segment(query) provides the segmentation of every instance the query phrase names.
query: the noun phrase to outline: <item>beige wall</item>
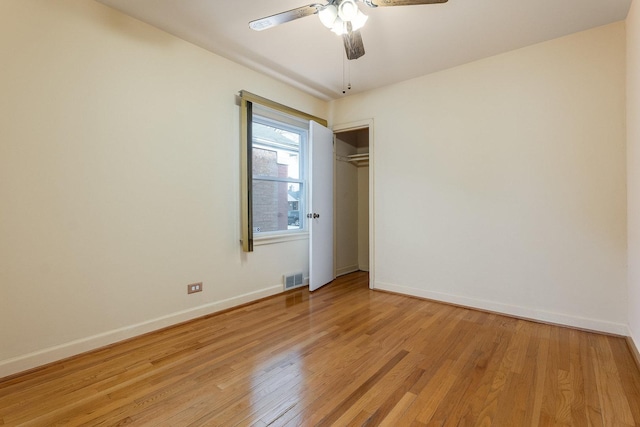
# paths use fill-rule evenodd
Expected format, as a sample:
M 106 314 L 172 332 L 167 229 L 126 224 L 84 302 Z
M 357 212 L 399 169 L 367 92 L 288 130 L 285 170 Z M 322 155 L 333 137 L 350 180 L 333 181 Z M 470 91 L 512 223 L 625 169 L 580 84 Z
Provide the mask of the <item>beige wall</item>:
M 333 122 L 342 123 L 375 117 L 375 160 L 376 238 L 375 287 L 533 318 L 611 332 L 627 333 L 625 119 L 625 24 L 616 23 L 486 59 L 363 94 L 351 96 L 332 103 Z M 407 217 L 397 220 L 400 211 Z
M 628 263 L 629 273 L 628 277 L 629 293 L 628 297 L 629 327 L 637 348 L 640 348 L 640 2 L 635 0 L 627 19 L 627 128 L 628 216 Z
M 0 237 L 0 378 L 4 375 L 282 290 L 282 273 L 308 270 L 307 241 L 257 247 L 254 254 L 242 254 L 239 242 L 238 184 L 239 110 L 234 96 L 243 88 L 318 116 L 327 116 L 326 103 L 127 17 L 91 0 L 2 0 L 0 10 Z M 203 280 L 204 292 L 187 297 L 186 284 Z

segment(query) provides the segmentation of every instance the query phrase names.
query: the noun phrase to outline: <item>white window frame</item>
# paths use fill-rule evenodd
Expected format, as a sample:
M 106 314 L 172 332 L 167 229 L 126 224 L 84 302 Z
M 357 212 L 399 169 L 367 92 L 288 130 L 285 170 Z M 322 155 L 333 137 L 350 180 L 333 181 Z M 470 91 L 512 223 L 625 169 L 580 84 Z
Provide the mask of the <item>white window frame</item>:
M 308 201 L 308 137 L 309 133 L 307 121 L 303 121 L 291 116 L 276 111 L 254 106 L 252 123 L 256 123 L 284 130 L 293 133 L 298 134 L 300 138 L 298 151 L 299 161 L 299 178 L 282 178 L 258 175 L 259 176 L 252 175 L 252 185 L 255 180 L 264 181 L 282 182 L 299 184 L 302 189 L 301 206 L 299 206 L 300 224 L 300 229 L 280 230 L 259 232 L 254 229 L 254 244 L 267 244 L 292 240 L 297 240 L 298 234 L 308 234 L 308 227 L 305 214 Z M 266 148 L 270 148 L 269 142 L 261 143 L 254 136 L 252 139 L 252 148 L 262 146 Z

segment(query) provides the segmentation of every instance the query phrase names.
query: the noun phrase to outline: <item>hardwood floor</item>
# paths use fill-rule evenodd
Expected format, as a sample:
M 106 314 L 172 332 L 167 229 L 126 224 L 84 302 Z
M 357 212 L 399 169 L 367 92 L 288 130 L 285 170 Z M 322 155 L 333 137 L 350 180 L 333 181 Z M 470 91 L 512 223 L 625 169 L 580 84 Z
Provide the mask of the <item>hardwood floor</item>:
M 383 425 L 388 426 L 538 426 L 631 426 L 640 425 L 640 374 L 624 339 L 542 324 L 386 293 L 369 291 L 367 273 L 352 273 L 312 294 L 305 289 L 284 294 L 243 307 L 147 335 L 0 382 L 0 425 L 67 425 L 232 426 L 236 425 L 275 426 Z

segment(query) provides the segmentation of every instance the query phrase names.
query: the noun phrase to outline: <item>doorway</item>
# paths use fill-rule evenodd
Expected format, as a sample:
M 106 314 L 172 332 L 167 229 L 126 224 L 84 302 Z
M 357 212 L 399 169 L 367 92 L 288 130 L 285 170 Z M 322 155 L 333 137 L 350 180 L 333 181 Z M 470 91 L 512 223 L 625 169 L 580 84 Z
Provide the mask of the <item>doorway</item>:
M 373 224 L 372 175 L 372 124 L 368 121 L 364 123 L 356 123 L 340 126 L 334 126 L 335 155 L 334 180 L 334 236 L 334 254 L 335 276 L 341 276 L 356 271 L 365 271 L 370 272 L 370 288 L 374 284 L 372 272 L 373 251 L 372 236 Z

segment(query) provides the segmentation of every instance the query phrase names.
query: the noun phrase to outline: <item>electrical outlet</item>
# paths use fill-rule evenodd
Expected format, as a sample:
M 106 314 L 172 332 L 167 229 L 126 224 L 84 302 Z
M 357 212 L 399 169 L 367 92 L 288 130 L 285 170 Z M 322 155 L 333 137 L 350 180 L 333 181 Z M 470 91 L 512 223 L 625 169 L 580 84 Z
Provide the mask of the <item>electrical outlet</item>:
M 203 289 L 203 283 L 201 282 L 197 283 L 195 283 L 187 285 L 187 290 L 188 294 L 196 293 L 197 292 L 201 292 Z

